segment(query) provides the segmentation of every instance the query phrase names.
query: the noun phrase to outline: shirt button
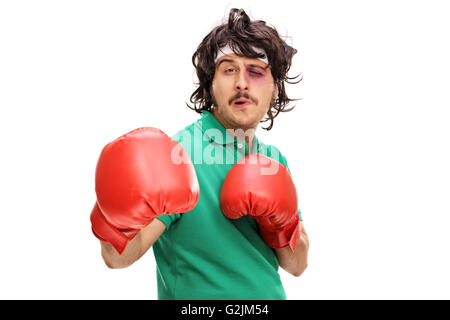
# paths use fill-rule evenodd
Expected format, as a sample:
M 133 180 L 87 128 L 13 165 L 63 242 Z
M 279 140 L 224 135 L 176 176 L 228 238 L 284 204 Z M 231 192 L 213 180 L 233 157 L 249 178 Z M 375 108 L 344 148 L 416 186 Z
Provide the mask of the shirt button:
M 237 146 L 239 149 L 243 148 L 243 144 L 242 143 L 238 143 Z

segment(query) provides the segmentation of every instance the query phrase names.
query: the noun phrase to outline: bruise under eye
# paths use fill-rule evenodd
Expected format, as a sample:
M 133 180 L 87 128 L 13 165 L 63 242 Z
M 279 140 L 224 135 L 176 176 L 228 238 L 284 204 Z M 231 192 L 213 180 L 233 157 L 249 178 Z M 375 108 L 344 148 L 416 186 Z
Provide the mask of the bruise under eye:
M 256 77 L 261 77 L 265 75 L 265 73 L 257 68 L 248 68 L 247 71 L 249 75 Z

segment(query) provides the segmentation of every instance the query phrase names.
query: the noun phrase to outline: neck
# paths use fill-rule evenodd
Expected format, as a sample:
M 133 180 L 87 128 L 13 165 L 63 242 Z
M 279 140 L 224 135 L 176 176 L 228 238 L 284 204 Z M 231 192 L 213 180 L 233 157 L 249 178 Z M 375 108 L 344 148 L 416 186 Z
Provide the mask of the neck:
M 217 115 L 215 108 L 213 108 L 212 113 L 214 116 L 231 135 L 235 138 L 239 140 L 245 140 L 246 143 L 248 148 L 249 152 L 251 151 L 252 142 L 255 135 L 256 129 L 256 127 L 245 128 L 231 125 L 227 123 Z

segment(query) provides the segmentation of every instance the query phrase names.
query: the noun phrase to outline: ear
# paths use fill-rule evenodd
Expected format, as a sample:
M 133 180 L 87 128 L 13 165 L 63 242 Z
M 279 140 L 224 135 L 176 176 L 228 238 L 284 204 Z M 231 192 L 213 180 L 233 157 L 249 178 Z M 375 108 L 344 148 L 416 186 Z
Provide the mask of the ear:
M 279 91 L 278 86 L 275 82 L 274 87 L 273 94 L 273 98 L 275 101 L 278 97 Z

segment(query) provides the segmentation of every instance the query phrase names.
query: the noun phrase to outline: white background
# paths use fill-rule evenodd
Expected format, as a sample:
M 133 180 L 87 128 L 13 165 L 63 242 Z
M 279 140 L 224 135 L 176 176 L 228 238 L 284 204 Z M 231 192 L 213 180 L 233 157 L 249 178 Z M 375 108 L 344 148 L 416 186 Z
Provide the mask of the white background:
M 128 269 L 110 270 L 102 262 L 98 240 L 91 234 L 89 214 L 95 200 L 94 173 L 97 158 L 103 145 L 122 134 L 140 126 L 156 126 L 171 135 L 197 119 L 197 114 L 184 106 L 196 86 L 191 57 L 200 41 L 234 7 L 242 7 L 255 19 L 264 20 L 277 28 L 298 51 L 290 75 L 302 72 L 305 78 L 298 86 L 287 86 L 290 97 L 301 98 L 294 111 L 278 116 L 271 132 L 257 131 L 263 142 L 277 145 L 287 158 L 297 186 L 305 225 L 311 240 L 309 267 L 298 279 L 280 270 L 288 299 L 450 299 L 450 170 L 449 129 L 450 111 L 450 51 L 448 37 L 450 22 L 444 1 L 172 1 L 0 1 L 0 299 L 156 299 L 155 261 L 151 251 Z

